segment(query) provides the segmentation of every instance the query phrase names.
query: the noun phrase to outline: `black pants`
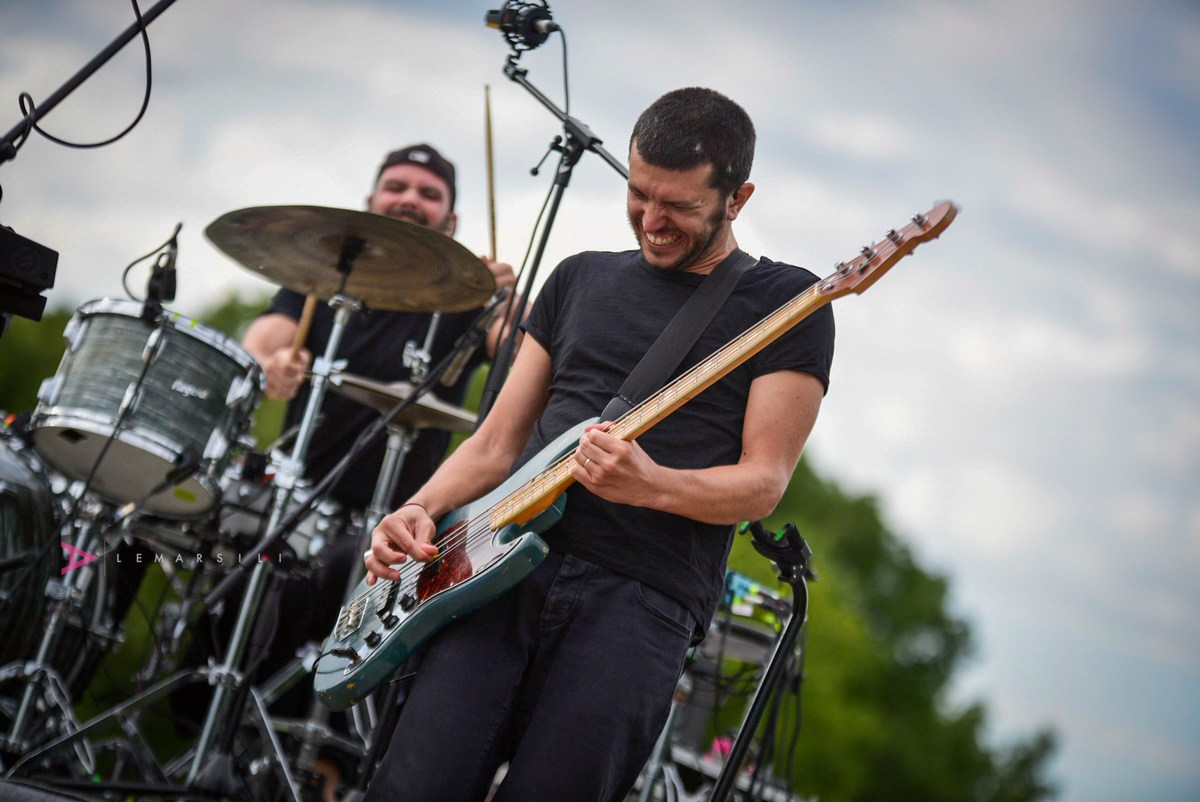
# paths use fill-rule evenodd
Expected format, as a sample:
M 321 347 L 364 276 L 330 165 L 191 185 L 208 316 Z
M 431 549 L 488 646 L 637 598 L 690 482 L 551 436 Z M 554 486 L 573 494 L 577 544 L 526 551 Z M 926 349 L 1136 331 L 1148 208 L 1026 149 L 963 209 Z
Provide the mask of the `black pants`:
M 694 627 L 692 616 L 680 602 L 641 583 L 574 557 L 551 554 L 525 581 L 494 602 L 442 630 L 426 650 L 387 753 L 367 793 L 365 802 L 416 800 L 424 802 L 477 802 L 484 799 L 498 767 L 507 760 L 508 770 L 493 802 L 576 802 L 623 799 L 635 781 L 664 724 Z

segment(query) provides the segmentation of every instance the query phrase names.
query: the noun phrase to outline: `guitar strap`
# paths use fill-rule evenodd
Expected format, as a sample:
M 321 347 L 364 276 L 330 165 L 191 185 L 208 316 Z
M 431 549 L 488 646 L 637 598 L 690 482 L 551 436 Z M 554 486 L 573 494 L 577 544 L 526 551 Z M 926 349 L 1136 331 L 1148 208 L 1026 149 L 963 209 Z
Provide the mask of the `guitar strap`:
M 716 266 L 680 309 L 626 379 L 617 393 L 606 406 L 600 417 L 604 421 L 614 421 L 661 388 L 680 364 L 731 292 L 743 273 L 758 262 L 751 256 L 740 249 L 736 249 Z

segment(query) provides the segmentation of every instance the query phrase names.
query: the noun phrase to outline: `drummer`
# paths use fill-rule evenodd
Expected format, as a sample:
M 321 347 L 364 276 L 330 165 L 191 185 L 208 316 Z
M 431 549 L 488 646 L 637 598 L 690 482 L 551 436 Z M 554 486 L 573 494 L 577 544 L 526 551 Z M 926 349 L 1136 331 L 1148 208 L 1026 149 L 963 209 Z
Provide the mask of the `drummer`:
M 366 202 L 368 211 L 419 225 L 452 237 L 457 227 L 455 166 L 429 144 L 417 144 L 388 153 L 377 172 L 374 187 Z M 302 417 L 309 388 L 303 381 L 314 352 L 323 354 L 333 324 L 333 311 L 327 304 L 318 305 L 305 348 L 295 355 L 293 346 L 305 297 L 283 288 L 244 334 L 243 345 L 260 362 L 267 376 L 266 397 L 290 400 L 284 426 L 296 426 Z M 432 313 L 373 310 L 350 317 L 336 358 L 347 360 L 344 372 L 381 382 L 413 380 L 403 358 L 406 343 L 423 346 L 433 318 Z M 267 666 L 289 658 L 305 640 L 322 640 L 333 628 L 353 562 L 360 558 L 361 547 L 355 537 L 344 537 L 324 549 L 316 583 L 316 605 L 310 591 L 299 610 L 289 605 Z M 379 416 L 373 409 L 335 393 L 325 393 L 320 410 L 321 423 L 316 427 L 306 458 L 306 477 L 314 483 L 322 479 L 349 449 L 360 433 Z M 422 429 L 405 458 L 389 509 L 393 509 L 426 481 L 444 456 L 451 436 L 442 430 Z M 385 450 L 381 437 L 378 443 L 348 468 L 331 493 L 345 510 L 365 510 L 371 502 Z M 451 352 L 456 341 L 477 317 L 479 310 L 440 314 L 430 356 L 435 367 Z M 461 407 L 473 369 L 494 353 L 502 321 L 496 321 L 486 340 L 486 352 L 473 355 L 462 375 L 450 388 L 438 384 L 434 392 L 444 401 Z M 511 265 L 480 256 L 501 289 L 515 286 L 515 276 Z M 295 584 L 305 580 L 290 580 L 284 599 L 297 597 Z M 306 709 L 283 711 L 302 716 Z M 312 610 L 310 621 L 297 619 Z
M 422 143 L 388 153 L 377 173 L 374 189 L 367 199 L 367 211 L 427 227 L 452 237 L 457 227 L 455 167 L 434 148 Z M 266 397 L 290 400 L 284 426 L 299 424 L 309 388 L 302 384 L 315 352 L 323 352 L 333 323 L 333 310 L 326 305 L 319 305 L 305 347 L 297 355 L 292 348 L 305 297 L 288 289 L 280 289 L 265 312 L 252 323 L 243 339 L 243 345 L 262 365 L 267 377 Z M 412 379 L 402 359 L 405 343 L 423 344 L 432 319 L 431 313 L 376 311 L 351 317 L 336 358 L 348 360 L 344 372 L 382 382 Z M 356 401 L 326 393 L 320 413 L 327 424 L 316 428 L 306 459 L 308 479 L 320 480 L 338 461 L 362 431 L 378 414 Z M 393 496 L 397 504 L 418 488 L 441 461 L 450 440 L 447 432 L 424 429 L 406 458 Z M 333 491 L 333 497 L 348 509 L 365 509 L 371 500 L 384 449 L 382 441 L 349 468 Z M 441 314 L 431 352 L 431 364 L 439 364 L 477 315 L 477 311 Z M 484 354 L 476 354 L 458 382 L 448 389 L 439 385 L 435 393 L 446 402 L 461 406 L 472 369 L 481 362 Z M 512 266 L 480 256 L 494 276 L 498 290 L 516 284 Z M 491 356 L 500 333 L 498 321 L 487 339 L 487 356 Z

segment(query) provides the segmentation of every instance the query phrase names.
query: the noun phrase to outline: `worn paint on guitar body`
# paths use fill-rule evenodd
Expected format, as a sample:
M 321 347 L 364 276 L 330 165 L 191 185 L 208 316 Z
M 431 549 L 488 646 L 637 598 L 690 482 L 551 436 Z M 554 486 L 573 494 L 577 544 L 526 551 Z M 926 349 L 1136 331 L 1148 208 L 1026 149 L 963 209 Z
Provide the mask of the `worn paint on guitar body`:
M 599 421 L 594 418 L 577 425 L 544 448 L 508 480 L 483 498 L 448 513 L 438 521 L 435 539 L 442 557 L 428 563 L 409 562 L 400 566 L 402 577 L 395 582 L 379 581 L 374 587 L 360 581 L 350 599 L 363 600 L 358 621 L 351 601 L 343 610 L 333 633 L 326 640 L 314 672 L 314 691 L 325 705 L 340 711 L 359 701 L 390 677 L 419 645 L 447 623 L 481 607 L 523 580 L 545 556 L 549 549 L 539 535 L 561 518 L 567 500 L 561 493 L 548 508 L 520 526 L 512 524 L 494 532 L 488 530 L 463 540 L 466 523 L 478 519 L 486 521 L 492 507 L 574 449 L 585 428 Z M 400 589 L 411 589 L 411 598 L 407 601 Z M 457 549 L 442 545 L 460 543 Z

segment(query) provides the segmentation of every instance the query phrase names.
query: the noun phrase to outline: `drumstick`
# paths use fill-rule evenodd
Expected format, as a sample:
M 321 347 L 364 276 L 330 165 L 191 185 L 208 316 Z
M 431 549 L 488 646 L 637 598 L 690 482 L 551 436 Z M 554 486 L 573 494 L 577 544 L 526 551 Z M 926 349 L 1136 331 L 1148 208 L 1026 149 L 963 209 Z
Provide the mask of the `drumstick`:
M 490 104 L 490 85 L 485 85 L 485 128 L 488 198 L 490 257 L 494 262 L 497 257 L 494 179 L 493 146 L 492 139 L 492 126 Z
M 309 294 L 306 299 L 296 333 L 292 345 L 292 360 L 296 360 L 295 359 L 304 345 L 306 339 L 310 328 L 318 299 L 315 295 Z

